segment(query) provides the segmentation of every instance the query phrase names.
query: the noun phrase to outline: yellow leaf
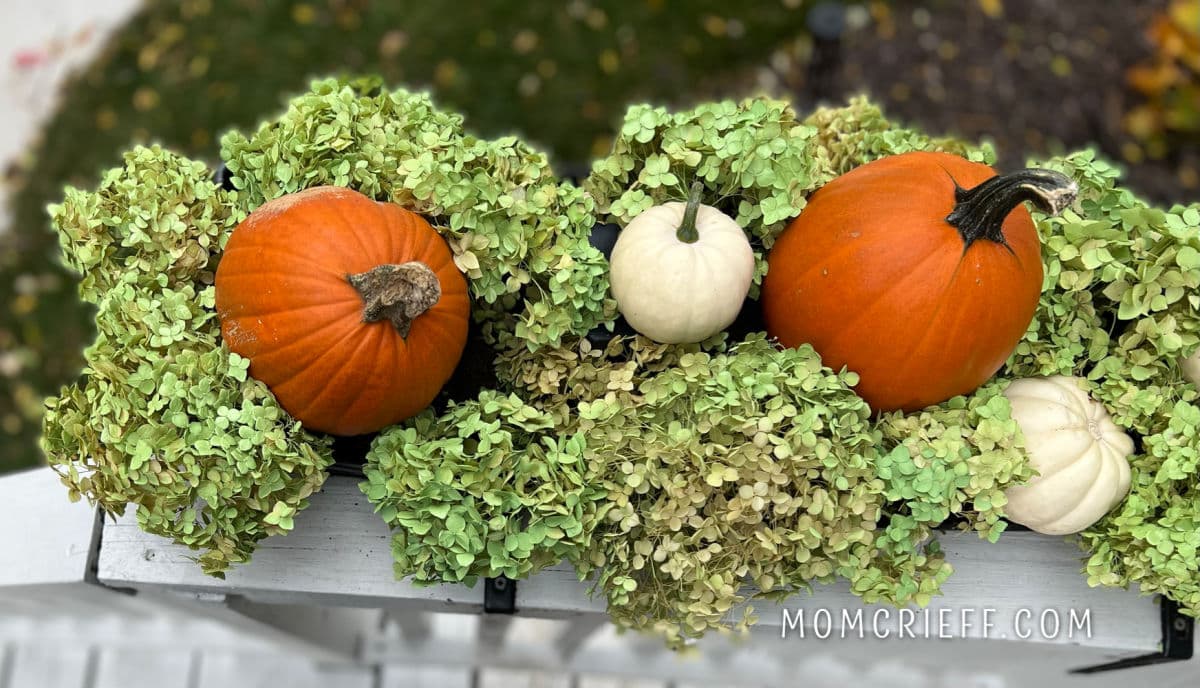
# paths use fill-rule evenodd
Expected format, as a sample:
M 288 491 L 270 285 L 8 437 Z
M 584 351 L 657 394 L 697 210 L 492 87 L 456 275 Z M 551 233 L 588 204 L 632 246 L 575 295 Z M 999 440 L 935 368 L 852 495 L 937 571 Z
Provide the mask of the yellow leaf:
M 1003 0 L 977 0 L 980 8 L 987 16 L 994 19 L 1003 16 Z

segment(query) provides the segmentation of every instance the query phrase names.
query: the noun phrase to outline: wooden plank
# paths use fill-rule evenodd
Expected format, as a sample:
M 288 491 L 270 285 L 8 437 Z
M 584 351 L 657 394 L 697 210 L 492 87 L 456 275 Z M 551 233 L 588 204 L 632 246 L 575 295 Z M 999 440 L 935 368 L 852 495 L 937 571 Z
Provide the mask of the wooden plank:
M 400 629 L 404 642 L 415 646 L 428 641 L 432 633 L 431 612 L 412 610 L 403 610 L 405 611 L 391 612 L 387 613 L 384 623 L 393 623 Z
M 331 478 L 322 492 L 313 496 L 311 506 L 296 517 L 295 529 L 290 536 L 269 538 L 260 544 L 251 564 L 233 568 L 224 580 L 203 575 L 190 557 L 195 552 L 139 530 L 133 512 L 105 525 L 97 575 L 104 584 L 141 589 L 157 588 L 236 595 L 263 602 L 375 607 L 404 605 L 411 608 L 482 611 L 483 591 L 481 584 L 472 589 L 461 585 L 420 586 L 394 580 L 389 531 L 358 489 L 354 478 Z
M 58 615 L 69 615 L 78 619 L 98 618 L 117 614 L 146 617 L 158 613 L 141 599 L 92 583 L 58 583 L 42 585 L 16 586 L 0 588 L 0 609 L 7 618 L 21 616 L 35 619 Z
M 12 643 L 0 644 L 0 688 L 13 688 L 12 676 L 15 662 L 16 645 Z
M 474 672 L 470 667 L 429 666 L 390 664 L 381 667 L 378 688 L 472 688 Z
M 657 637 L 618 633 L 606 626 L 568 660 L 558 652 L 552 637 L 532 639 L 513 631 L 502 653 L 482 653 L 474 638 L 450 638 L 436 634 L 418 649 L 398 640 L 371 648 L 367 659 L 385 664 L 462 666 L 465 662 L 488 669 L 539 670 L 563 674 L 701 684 L 799 685 L 799 677 L 824 685 L 873 685 L 860 675 L 882 663 L 909 663 L 932 675 L 928 685 L 973 685 L 969 682 L 939 683 L 936 679 L 950 666 L 964 676 L 1005 675 L 1018 670 L 1022 676 L 1051 676 L 1062 685 L 1096 685 L 1067 683 L 1067 670 L 1102 663 L 1131 654 L 1123 650 L 1051 643 L 1002 642 L 977 639 L 813 638 L 779 637 L 779 628 L 762 627 L 745 639 L 729 639 L 712 633 L 698 642 L 693 653 L 683 655 L 667 650 Z M 852 668 L 858 682 L 821 684 L 831 662 Z M 825 665 L 809 664 L 818 656 L 827 660 Z M 1011 685 L 1042 685 L 1037 682 L 1018 682 Z
M 83 582 L 87 578 L 96 537 L 99 532 L 97 525 L 97 510 L 84 502 L 71 503 L 57 474 L 48 468 L 39 468 L 0 477 L 0 567 L 0 587 L 9 586 Z
M 485 668 L 479 671 L 477 684 L 478 688 L 571 688 L 571 675 L 564 673 L 556 672 Z
M 989 639 L 1096 646 L 1138 653 L 1156 651 L 1161 638 L 1159 610 L 1155 599 L 1129 590 L 1089 586 L 1081 571 L 1082 553 L 1072 540 L 1026 532 L 1007 533 L 994 545 L 971 533 L 953 532 L 939 533 L 938 540 L 955 570 L 929 607 L 930 619 L 926 625 L 924 611 L 913 608 L 904 615 L 889 605 L 868 605 L 850 592 L 846 581 L 815 587 L 813 594 L 798 593 L 781 604 L 758 599 L 751 603 L 759 617 L 759 627 L 774 626 L 779 634 L 785 622 L 802 619 L 806 637 L 812 637 L 818 623 L 823 634 L 828 613 L 832 635 L 856 634 L 855 615 L 861 613 L 865 629 L 869 634 L 876 619 L 879 632 L 895 637 L 903 630 L 915 632 L 929 628 L 934 635 L 942 634 L 942 615 L 947 615 L 948 634 L 955 637 L 984 638 L 984 613 L 991 625 L 986 632 Z M 587 584 L 579 582 L 573 568 L 563 563 L 519 584 L 517 604 L 523 615 L 561 617 L 583 611 L 605 611 L 602 598 L 586 598 Z M 1065 631 L 1073 620 L 1082 623 L 1087 615 L 1091 637 Z M 1041 633 L 1041 615 L 1047 614 L 1047 631 L 1053 631 L 1053 615 L 1058 615 L 1059 633 Z M 849 613 L 850 628 L 843 622 L 842 609 Z
M 607 615 L 596 613 L 587 613 L 563 621 L 564 627 L 560 635 L 556 638 L 555 643 L 561 656 L 567 661 L 600 629 L 606 626 L 608 621 Z
M 258 603 L 234 597 L 225 599 L 228 609 L 279 631 L 273 637 L 285 635 L 345 658 L 353 658 L 367 637 L 377 634 L 382 625 L 383 612 L 376 609 L 267 604 Z
M 48 611 L 46 602 L 38 597 L 27 597 L 21 593 L 27 589 L 23 588 L 19 592 L 14 592 L 9 589 L 0 588 L 0 607 L 3 611 L 4 616 L 9 618 L 22 617 L 37 617 Z
M 457 585 L 419 587 L 393 580 L 389 534 L 351 478 L 332 478 L 323 492 L 313 497 L 311 507 L 299 515 L 293 535 L 265 540 L 251 564 L 234 569 L 224 581 L 203 576 L 182 548 L 141 532 L 131 516 L 105 525 L 98 575 L 104 583 L 141 589 L 168 589 L 239 595 L 255 601 L 396 608 L 417 608 L 475 612 L 482 608 L 482 585 L 472 589 Z M 1128 653 L 1155 651 L 1160 639 L 1158 608 L 1152 598 L 1113 588 L 1089 588 L 1080 570 L 1082 554 L 1072 540 L 1023 532 L 1005 534 L 997 545 L 988 543 L 973 533 L 949 532 L 937 536 L 955 570 L 930 608 L 936 627 L 947 612 L 952 635 L 1013 640 L 1018 632 L 1032 631 L 1026 642 L 1086 645 Z M 813 595 L 799 594 L 782 604 L 755 602 L 762 625 L 780 627 L 785 623 L 784 611 L 804 619 L 799 627 L 814 632 L 826 612 L 833 617 L 835 634 L 842 632 L 841 611 L 861 612 L 866 621 L 877 622 L 880 632 L 899 633 L 909 619 L 890 607 L 864 604 L 842 583 L 818 587 Z M 521 617 L 572 618 L 583 612 L 605 612 L 604 599 L 587 597 L 587 587 L 569 566 L 560 565 L 519 583 L 517 605 Z M 1091 638 L 1065 633 L 1072 612 L 1089 615 Z M 1060 632 L 1048 637 L 1037 631 L 1040 616 L 1050 610 L 1058 615 Z M 963 610 L 976 610 L 966 618 L 970 627 L 963 627 Z M 985 632 L 983 615 L 986 608 L 989 625 Z
M 479 652 L 485 654 L 498 654 L 503 651 L 510 631 L 513 625 L 514 616 L 505 614 L 486 614 L 481 616 L 477 628 L 478 637 L 476 646 Z
M 642 679 L 606 676 L 588 675 L 582 675 L 577 677 L 575 688 L 668 688 L 669 684 L 663 680 L 655 679 Z M 682 688 L 680 685 L 674 688 Z
M 1082 555 L 1076 544 L 1068 539 L 1025 532 L 1010 533 L 993 545 L 970 533 L 955 532 L 939 535 L 942 547 L 955 570 L 927 610 L 909 609 L 911 624 L 917 635 L 937 639 L 944 636 L 1089 646 L 1139 653 L 1156 651 L 1161 641 L 1161 618 L 1155 598 L 1113 588 L 1090 587 L 1080 571 Z M 813 632 L 822 608 L 835 613 L 845 609 L 852 615 L 860 609 L 868 635 L 877 614 L 887 620 L 878 626 L 896 638 L 907 618 L 887 605 L 865 605 L 842 584 L 817 589 L 813 595 L 797 595 L 782 604 L 755 603 L 764 624 L 783 627 L 785 609 L 794 621 L 800 610 L 808 612 L 804 624 Z M 837 632 L 857 633 L 839 619 L 833 624 Z
M 246 649 L 252 644 L 265 651 L 279 651 L 333 664 L 346 663 L 358 651 L 359 635 L 365 617 L 378 618 L 378 612 L 372 610 L 305 607 L 291 605 L 267 606 L 245 613 L 241 610 L 253 606 L 239 600 L 232 603 L 223 596 L 209 597 L 199 600 L 184 594 L 175 594 L 150 591 L 138 596 L 160 609 L 160 618 L 179 626 L 186 623 L 210 628 L 218 640 L 233 639 L 239 648 Z M 323 620 L 329 624 L 327 629 L 313 628 Z M 345 632 L 348 637 L 338 635 Z
M 318 665 L 306 660 L 299 655 L 237 652 L 210 652 L 201 655 L 196 680 L 190 688 L 322 688 L 330 687 L 343 688 L 373 688 L 375 684 L 374 671 L 368 667 L 345 665 Z
M 377 674 L 373 667 L 347 665 L 339 666 L 317 665 L 317 672 L 311 688 L 377 688 Z M 278 688 L 283 684 L 273 681 L 262 683 L 263 688 Z M 225 688 L 239 684 L 226 684 L 216 688 Z
M 105 648 L 100 652 L 93 688 L 189 688 L 199 653 L 188 648 L 143 646 L 139 647 L 127 647 Z
M 87 674 L 91 652 L 86 646 L 80 645 L 37 643 L 35 638 L 32 642 L 26 642 L 17 646 L 13 658 L 13 665 L 9 669 L 10 682 L 6 685 L 0 679 L 0 686 L 7 688 L 79 688 L 86 686 Z

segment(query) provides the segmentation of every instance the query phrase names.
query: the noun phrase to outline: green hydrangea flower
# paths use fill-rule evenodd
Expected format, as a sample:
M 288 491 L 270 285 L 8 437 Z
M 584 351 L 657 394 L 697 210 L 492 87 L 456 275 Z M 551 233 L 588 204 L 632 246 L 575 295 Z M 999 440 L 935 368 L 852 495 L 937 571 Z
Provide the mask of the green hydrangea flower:
M 523 403 L 519 397 L 486 390 L 476 399 L 456 404 L 440 417 L 427 412 L 403 426 L 384 432 L 372 443 L 362 489 L 394 532 L 392 544 L 398 577 L 412 576 L 417 583 L 462 582 L 473 585 L 480 576 L 520 578 L 586 551 L 603 493 L 588 476 L 584 452 L 587 443 L 579 433 L 558 433 L 551 415 Z
M 674 641 L 754 622 L 749 595 L 779 597 L 842 577 L 866 601 L 926 604 L 951 572 L 936 543 L 935 527 L 954 522 L 994 542 L 1003 532 L 1004 489 L 1032 476 L 1003 388 L 1011 378 L 1075 374 L 1137 440 L 1131 495 L 1082 536 L 1089 582 L 1161 592 L 1200 614 L 1196 473 L 1200 447 L 1200 392 L 1184 378 L 1178 361 L 1200 349 L 1200 205 L 1154 209 L 1117 184 L 1118 170 L 1087 151 L 1036 163 L 1064 171 L 1081 183 L 1079 202 L 1055 219 L 1036 214 L 1046 269 L 1041 303 L 1027 333 L 996 379 L 973 393 L 915 413 L 874 416 L 854 391 L 855 373 L 827 369 L 810 347 L 781 351 L 759 333 L 734 342 L 725 333 L 695 345 L 659 345 L 640 337 L 617 337 L 599 349 L 584 335 L 614 322 L 605 258 L 587 242 L 596 220 L 624 224 L 650 206 L 679 198 L 699 179 L 709 202 L 735 218 L 753 241 L 762 277 L 771 244 L 812 192 L 841 173 L 878 157 L 915 150 L 943 150 L 991 163 L 992 150 L 894 126 L 864 98 L 799 118 L 786 103 L 765 98 L 704 104 L 678 113 L 643 105 L 630 108 L 609 155 L 597 161 L 581 188 L 556 180 L 545 156 L 513 138 L 479 140 L 422 95 L 362 82 L 318 81 L 282 115 L 250 134 L 230 133 L 221 146 L 237 191 L 217 189 L 204 166 L 157 149 L 137 149 L 92 192 L 71 190 L 53 212 L 67 264 L 83 274 L 81 296 L 97 306 L 98 339 L 88 350 L 84 379 L 49 402 L 43 446 L 75 496 L 86 495 L 111 512 L 135 503 L 142 527 L 195 547 L 205 570 L 214 574 L 248 557 L 259 538 L 286 531 L 324 477 L 329 441 L 304 432 L 247 373 L 246 361 L 222 348 L 213 308 L 213 271 L 228 232 L 256 206 L 279 195 L 321 184 L 345 185 L 424 213 L 444 236 L 470 283 L 481 331 L 495 350 L 499 388 L 390 428 L 373 442 L 362 488 L 392 530 L 397 575 L 425 583 L 525 576 L 565 558 L 591 578 L 618 624 L 661 631 Z
M 245 212 L 281 195 L 320 185 L 347 186 L 379 200 L 390 200 L 421 214 L 447 239 L 458 267 L 467 275 L 474 300 L 473 316 L 486 324 L 485 335 L 493 342 L 515 331 L 531 347 L 557 344 L 565 334 L 583 334 L 616 312 L 608 295 L 607 266 L 602 255 L 587 242 L 595 218 L 591 199 L 555 178 L 546 156 L 511 136 L 490 140 L 479 139 L 464 130 L 462 116 L 437 109 L 427 94 L 382 90 L 375 79 L 351 83 L 334 80 L 316 81 L 310 92 L 294 99 L 284 114 L 250 134 L 234 131 L 222 138 L 221 153 L 236 185 L 238 207 Z
M 233 196 L 216 187 L 206 166 L 156 148 L 137 148 L 125 157 L 125 165 L 107 173 L 94 193 L 68 188 L 63 204 L 51 208 L 67 265 L 82 273 L 81 298 L 97 305 L 97 339 L 85 352 L 83 379 L 47 401 L 42 444 L 51 466 L 59 472 L 75 500 L 85 496 L 115 515 L 134 504 L 141 528 L 202 551 L 198 560 L 204 572 L 220 576 L 230 565 L 247 561 L 259 539 L 292 529 L 289 515 L 306 506 L 308 497 L 322 485 L 330 458 L 327 440 L 306 432 L 280 408 L 266 387 L 247 376 L 248 361 L 222 347 L 214 305 L 213 274 L 220 249 L 240 216 Z

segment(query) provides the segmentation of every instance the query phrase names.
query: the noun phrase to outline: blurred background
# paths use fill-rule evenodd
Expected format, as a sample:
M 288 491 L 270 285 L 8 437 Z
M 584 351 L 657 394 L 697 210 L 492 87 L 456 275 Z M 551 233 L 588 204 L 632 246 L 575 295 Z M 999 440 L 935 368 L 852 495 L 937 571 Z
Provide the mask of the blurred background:
M 379 73 L 389 84 L 431 90 L 440 104 L 466 114 L 468 125 L 481 135 L 518 134 L 547 150 L 562 176 L 584 176 L 592 158 L 606 153 L 613 127 L 630 102 L 678 105 L 766 92 L 788 99 L 801 111 L 866 92 L 895 120 L 936 133 L 993 141 L 1003 167 L 1018 167 L 1028 158 L 1093 146 L 1126 169 L 1126 184 L 1158 204 L 1200 199 L 1200 0 L 1082 2 L 1075 0 L 843 0 L 572 0 L 551 3 L 499 0 L 447 3 L 410 0 L 0 0 L 0 474 L 42 463 L 37 444 L 43 398 L 78 375 L 93 313 L 76 299 L 75 277 L 61 267 L 45 209 L 68 183 L 89 188 L 132 144 L 158 142 L 216 165 L 220 135 L 231 127 L 249 127 L 276 112 L 315 75 Z M 417 676 L 363 668 L 312 668 L 193 612 L 172 616 L 122 595 L 120 615 L 101 610 L 90 622 L 45 618 L 20 588 L 0 603 L 0 613 L 17 612 L 0 625 L 0 687 L 67 685 L 82 675 L 86 686 L 230 686 L 234 685 L 463 686 L 568 686 L 563 676 L 474 675 L 467 669 Z M 997 674 L 954 666 L 924 667 L 870 655 L 861 663 L 816 653 L 805 656 L 793 679 L 811 686 L 952 686 L 1059 685 L 1060 673 L 1036 682 L 1037 665 L 1011 683 Z M 376 640 L 394 647 L 412 631 L 384 612 L 372 612 Z M 477 617 L 441 617 L 427 634 L 474 638 Z M 1126 678 L 1117 672 L 1087 685 L 1121 685 L 1131 677 L 1165 685 L 1194 685 L 1195 673 L 1175 673 L 1174 684 L 1142 670 Z M 666 682 L 572 679 L 574 688 L 665 686 Z M 91 534 L 95 513 L 75 504 L 71 522 Z M 513 633 L 536 641 L 539 629 L 520 625 Z M 72 610 L 86 615 L 89 601 L 73 598 Z M 61 499 L 61 486 L 48 483 L 41 488 Z M 712 651 L 719 665 L 729 656 Z
M 1200 198 L 1200 0 L 1159 0 L 1093 3 L 1043 0 L 885 1 L 765 0 L 734 3 L 701 0 L 578 0 L 550 3 L 486 0 L 447 7 L 434 2 L 346 0 L 102 0 L 42 0 L 36 4 L 3 0 L 0 117 L 0 441 L 0 473 L 36 464 L 42 399 L 78 373 L 92 315 L 75 297 L 75 278 L 60 267 L 45 210 L 68 183 L 88 187 L 134 143 L 159 142 L 215 165 L 220 135 L 231 127 L 253 127 L 317 75 L 379 73 L 391 84 L 431 90 L 441 105 L 464 112 L 469 126 L 484 135 L 517 133 L 547 150 L 564 176 L 585 174 L 590 159 L 606 152 L 613 125 L 632 101 L 679 105 L 764 91 L 789 99 L 801 110 L 867 92 L 895 119 L 933 132 L 994 141 L 1004 168 L 1034 157 L 1092 145 L 1125 168 L 1127 185 L 1160 204 Z

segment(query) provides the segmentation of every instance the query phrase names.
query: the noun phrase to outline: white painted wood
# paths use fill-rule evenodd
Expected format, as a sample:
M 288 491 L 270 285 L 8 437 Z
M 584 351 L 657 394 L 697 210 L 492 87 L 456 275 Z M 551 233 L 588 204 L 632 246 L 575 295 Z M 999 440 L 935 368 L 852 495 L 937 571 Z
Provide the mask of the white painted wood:
M 83 582 L 87 576 L 89 559 L 97 532 L 97 511 L 85 502 L 71 503 L 57 474 L 48 468 L 39 468 L 0 477 L 0 564 L 0 587 Z
M 11 676 L 13 672 L 15 661 L 16 645 L 12 643 L 0 644 L 0 688 L 12 688 Z
M 349 659 L 356 656 L 365 639 L 377 633 L 383 624 L 383 612 L 376 609 L 265 604 L 234 597 L 226 600 L 227 609 L 242 615 L 255 622 L 265 624 L 277 630 L 272 636 L 294 638 L 333 654 L 338 659 Z M 301 645 L 296 648 L 303 651 L 310 649 Z M 249 623 L 242 626 L 249 630 Z
M 116 521 L 105 523 L 98 577 L 104 584 L 142 589 L 165 589 L 240 595 L 259 602 L 322 604 L 338 606 L 398 607 L 468 611 L 482 611 L 483 585 L 470 588 L 459 585 L 421 586 L 395 581 L 388 529 L 358 489 L 356 479 L 331 477 L 322 493 L 313 496 L 311 507 L 297 515 L 294 532 L 286 537 L 273 537 L 262 542 L 250 564 L 233 568 L 224 580 L 205 576 L 190 558 L 195 553 L 164 539 L 141 532 L 132 511 Z
M 352 478 L 332 478 L 323 492 L 313 497 L 311 507 L 298 516 L 295 532 L 290 536 L 265 540 L 251 564 L 235 568 L 224 581 L 202 575 L 185 549 L 139 531 L 132 516 L 105 525 L 99 575 L 102 582 L 118 586 L 194 590 L 244 595 L 251 600 L 378 607 L 414 604 L 421 607 L 473 612 L 482 606 L 482 585 L 472 589 L 457 585 L 418 587 L 392 579 L 390 541 L 385 526 L 374 514 Z M 935 615 L 942 607 L 954 610 L 993 608 L 990 620 L 1011 637 L 1018 609 L 1030 609 L 1038 614 L 1047 609 L 1091 609 L 1093 638 L 1030 638 L 1037 642 L 1071 642 L 1132 651 L 1153 650 L 1158 643 L 1158 610 L 1152 598 L 1112 588 L 1089 588 L 1081 572 L 1081 553 L 1069 539 L 1020 532 L 1006 534 L 998 544 L 989 544 L 972 533 L 948 532 L 938 538 L 956 570 L 932 605 Z M 587 597 L 586 586 L 569 566 L 560 565 L 519 583 L 517 605 L 521 616 L 568 617 L 587 611 L 604 612 L 603 599 Z M 842 584 L 818 587 L 814 595 L 797 595 L 782 605 L 757 602 L 762 624 L 781 625 L 783 609 L 813 613 L 819 609 L 860 609 L 867 616 L 881 608 L 863 604 Z M 892 612 L 888 622 L 896 633 L 904 619 Z M 965 635 L 976 638 L 983 633 L 981 621 Z M 951 624 L 956 633 L 961 617 Z
M 13 665 L 9 671 L 10 682 L 3 688 L 80 688 L 85 685 L 89 662 L 93 651 L 85 645 L 34 643 L 25 642 L 16 646 L 12 657 Z
M 374 688 L 375 680 L 374 671 L 369 667 L 348 665 L 342 666 L 317 666 L 301 655 L 234 652 L 205 652 L 201 657 L 195 682 L 188 688 Z
M 912 610 L 908 618 L 889 606 L 864 605 L 843 583 L 820 587 L 779 604 L 755 600 L 762 630 L 779 646 L 792 648 L 811 641 L 820 623 L 818 614 L 829 613 L 831 634 L 857 636 L 857 627 L 844 625 L 841 611 L 862 612 L 864 638 L 847 638 L 848 647 L 862 646 L 873 632 L 889 633 L 889 639 L 873 643 L 881 648 L 911 647 L 928 657 L 952 660 L 976 645 L 1019 660 L 1037 647 L 1060 648 L 1046 654 L 1060 670 L 1156 651 L 1160 637 L 1159 611 L 1154 599 L 1130 591 L 1089 587 L 1080 571 L 1082 554 L 1071 540 L 1028 533 L 1008 533 L 993 545 L 972 533 L 948 532 L 937 536 L 955 570 L 930 608 L 927 626 L 924 611 Z M 107 584 L 144 590 L 170 590 L 239 595 L 256 602 L 385 608 L 391 613 L 416 608 L 478 613 L 482 606 L 482 585 L 472 589 L 457 585 L 419 587 L 393 580 L 389 535 L 351 478 L 334 478 L 298 517 L 294 535 L 265 540 L 252 563 L 234 569 L 225 581 L 201 575 L 185 549 L 141 532 L 130 516 L 105 525 L 99 561 L 99 578 Z M 672 663 L 636 643 L 622 650 L 587 651 L 577 661 L 565 662 L 552 641 L 544 649 L 513 649 L 521 643 L 500 644 L 478 643 L 475 636 L 436 648 L 403 651 L 384 645 L 387 660 L 454 664 L 482 658 L 492 662 L 495 646 L 506 648 L 495 661 L 510 668 L 509 656 L 524 657 L 532 666 L 610 671 L 614 666 L 640 666 L 644 651 L 660 676 L 671 676 Z M 518 618 L 567 618 L 604 613 L 603 599 L 587 597 L 588 583 L 580 582 L 571 567 L 558 565 L 518 584 Z M 1091 638 L 1078 633 L 1016 639 L 1018 620 L 1022 630 L 1036 630 L 1040 613 L 1055 609 L 1064 627 L 1072 609 L 1089 620 Z M 984 608 L 987 612 L 989 640 L 975 644 L 936 639 L 942 630 L 972 638 L 982 638 Z M 780 638 L 784 609 L 793 619 L 804 611 L 804 620 L 786 640 Z M 895 640 L 906 620 L 909 631 L 934 637 L 907 643 Z M 700 681 L 725 666 L 714 647 L 714 663 L 695 676 Z M 961 628 L 963 609 L 967 611 L 970 628 Z M 790 670 L 780 669 L 777 677 L 787 677 Z M 796 637 L 803 628 L 806 640 Z
M 99 657 L 94 685 L 88 688 L 189 688 L 194 672 L 198 669 L 199 653 L 185 647 L 175 649 L 159 647 L 120 647 L 101 651 Z
M 1026 642 L 1086 645 L 1134 653 L 1155 651 L 1161 639 L 1159 609 L 1154 598 L 1125 590 L 1088 586 L 1081 570 L 1081 552 L 1070 539 L 1025 532 L 1007 533 L 994 545 L 973 534 L 955 531 L 938 534 L 938 540 L 955 570 L 929 607 L 931 634 L 941 633 L 940 614 L 948 614 L 949 635 L 982 639 L 984 609 L 989 609 L 989 639 L 1015 641 L 1019 632 L 1035 631 Z M 794 620 L 802 609 L 806 636 L 811 637 L 818 610 L 827 610 L 833 621 L 832 635 L 842 634 L 842 610 L 862 614 L 868 633 L 875 618 L 879 618 L 879 631 L 896 637 L 909 613 L 916 615 L 908 629 L 924 630 L 924 610 L 913 609 L 904 616 L 888 605 L 868 605 L 850 593 L 847 582 L 815 587 L 812 594 L 799 593 L 781 604 L 757 599 L 750 603 L 759 616 L 759 627 L 783 627 L 785 609 Z M 563 563 L 519 584 L 517 604 L 522 614 L 560 618 L 583 611 L 604 612 L 603 600 L 586 598 L 587 583 L 579 583 L 574 569 Z M 1073 609 L 1080 616 L 1089 610 L 1092 638 L 1062 634 L 1046 638 L 1036 629 L 1045 610 L 1056 610 L 1064 625 Z M 968 611 L 964 627 L 963 609 Z
M 59 583 L 44 585 L 2 587 L 0 591 L 0 618 L 28 617 L 43 618 L 61 615 L 69 615 L 76 618 L 90 617 L 99 618 L 116 613 L 146 618 L 158 614 L 159 610 L 145 600 L 92 583 Z
M 401 665 L 385 665 L 381 668 L 378 688 L 472 688 L 473 670 L 467 667 L 423 666 Z
M 539 671 L 527 671 L 511 669 L 497 669 L 487 668 L 479 671 L 477 684 L 478 688 L 571 688 L 571 676 L 561 673 L 555 673 Z
M 970 686 L 989 677 L 1016 675 L 1023 679 L 1017 686 L 1037 686 L 1042 678 L 1052 681 L 1049 685 L 1126 688 L 1122 683 L 1109 683 L 1100 678 L 1067 676 L 1068 669 L 1098 664 L 1138 653 L 1086 646 L 987 641 L 978 639 L 817 639 L 779 638 L 778 629 L 763 628 L 742 639 L 730 639 L 713 634 L 698 642 L 690 653 L 669 652 L 657 638 L 633 634 L 618 634 L 612 626 L 603 627 L 567 661 L 557 650 L 552 634 L 522 632 L 515 624 L 531 620 L 518 618 L 510 632 L 502 653 L 483 652 L 473 638 L 435 632 L 428 642 L 416 649 L 396 637 L 392 643 L 371 645 L 363 659 L 388 665 L 472 665 L 491 669 L 538 670 L 557 674 L 683 682 L 699 685 L 799 685 L 799 678 L 814 685 L 880 685 L 881 677 L 921 676 L 925 686 Z M 1163 668 L 1165 678 L 1191 674 L 1199 664 L 1192 662 L 1189 667 Z M 821 678 L 830 675 L 833 666 L 854 680 L 822 684 Z M 542 624 L 561 623 L 541 619 Z
M 400 630 L 404 642 L 414 645 L 418 645 L 427 641 L 432 633 L 431 619 L 432 613 L 413 610 L 405 610 L 403 611 L 388 613 L 385 623 L 394 623 Z
M 601 628 L 607 624 L 607 617 L 601 614 L 587 613 L 563 621 L 563 628 L 559 636 L 555 639 L 555 643 L 561 656 L 566 660 L 570 660 L 579 649 Z
M 377 678 L 375 668 L 349 665 L 339 666 L 318 665 L 311 684 L 311 688 L 376 688 Z M 263 688 L 280 688 L 280 684 L 276 682 L 263 683 Z M 232 684 L 226 684 L 215 688 L 227 688 Z
M 664 681 L 656 679 L 640 679 L 608 676 L 588 675 L 581 675 L 576 678 L 575 688 L 668 688 L 669 684 Z M 681 688 L 679 685 L 674 688 Z
M 990 544 L 971 533 L 952 532 L 940 535 L 939 540 L 955 571 L 942 586 L 942 595 L 934 599 L 927 610 L 909 609 L 916 634 L 936 638 L 943 635 L 1040 644 L 1082 645 L 1138 654 L 1157 650 L 1161 637 L 1160 611 L 1155 598 L 1113 588 L 1089 587 L 1080 571 L 1082 557 L 1077 545 L 1068 539 L 1023 532 L 1006 534 L 998 544 Z M 800 610 L 806 611 L 805 626 L 812 632 L 818 610 L 826 609 L 836 618 L 843 609 L 853 615 L 861 609 L 867 635 L 876 616 L 887 616 L 879 627 L 896 638 L 905 619 L 895 608 L 866 604 L 848 592 L 848 585 L 841 583 L 816 589 L 812 595 L 799 594 L 781 604 L 760 601 L 753 604 L 761 616 L 760 624 L 778 626 L 782 636 L 786 609 L 794 620 Z M 838 618 L 833 624 L 836 633 L 858 634 Z M 1086 621 L 1086 628 L 1067 633 L 1073 611 L 1080 626 Z M 991 629 L 984 634 L 984 610 L 990 610 Z M 1038 628 L 1046 614 L 1047 634 Z M 1059 632 L 1054 633 L 1053 618 L 1059 618 Z
M 236 637 L 241 644 L 253 643 L 259 646 L 335 664 L 348 662 L 357 653 L 361 639 L 358 634 L 363 615 L 377 619 L 379 613 L 372 610 L 352 610 L 366 614 L 342 615 L 345 610 L 283 605 L 276 607 L 265 607 L 257 613 L 264 618 L 256 618 L 253 608 L 248 614 L 240 610 L 253 606 L 239 600 L 235 601 L 222 597 L 197 600 L 186 595 L 146 590 L 139 595 L 160 609 L 163 617 L 179 623 L 183 620 L 208 623 L 226 637 Z M 327 628 L 316 627 L 323 619 L 330 624 Z
M 405 645 L 410 656 L 420 656 L 424 649 L 431 648 L 435 655 L 444 647 L 470 648 L 470 656 L 459 657 L 459 664 L 466 666 L 474 664 L 476 641 L 478 637 L 482 615 L 449 613 L 421 612 L 424 637 L 415 643 L 396 619 L 401 615 L 389 612 L 379 633 L 366 639 L 359 655 L 360 662 L 389 666 L 387 658 L 392 648 Z M 417 665 L 429 662 L 417 661 L 408 664 Z M 411 616 L 411 611 L 403 614 Z
M 477 629 L 478 636 L 477 647 L 481 653 L 492 654 L 500 654 L 505 646 L 507 636 L 513 624 L 514 617 L 510 615 L 486 614 L 480 617 Z

